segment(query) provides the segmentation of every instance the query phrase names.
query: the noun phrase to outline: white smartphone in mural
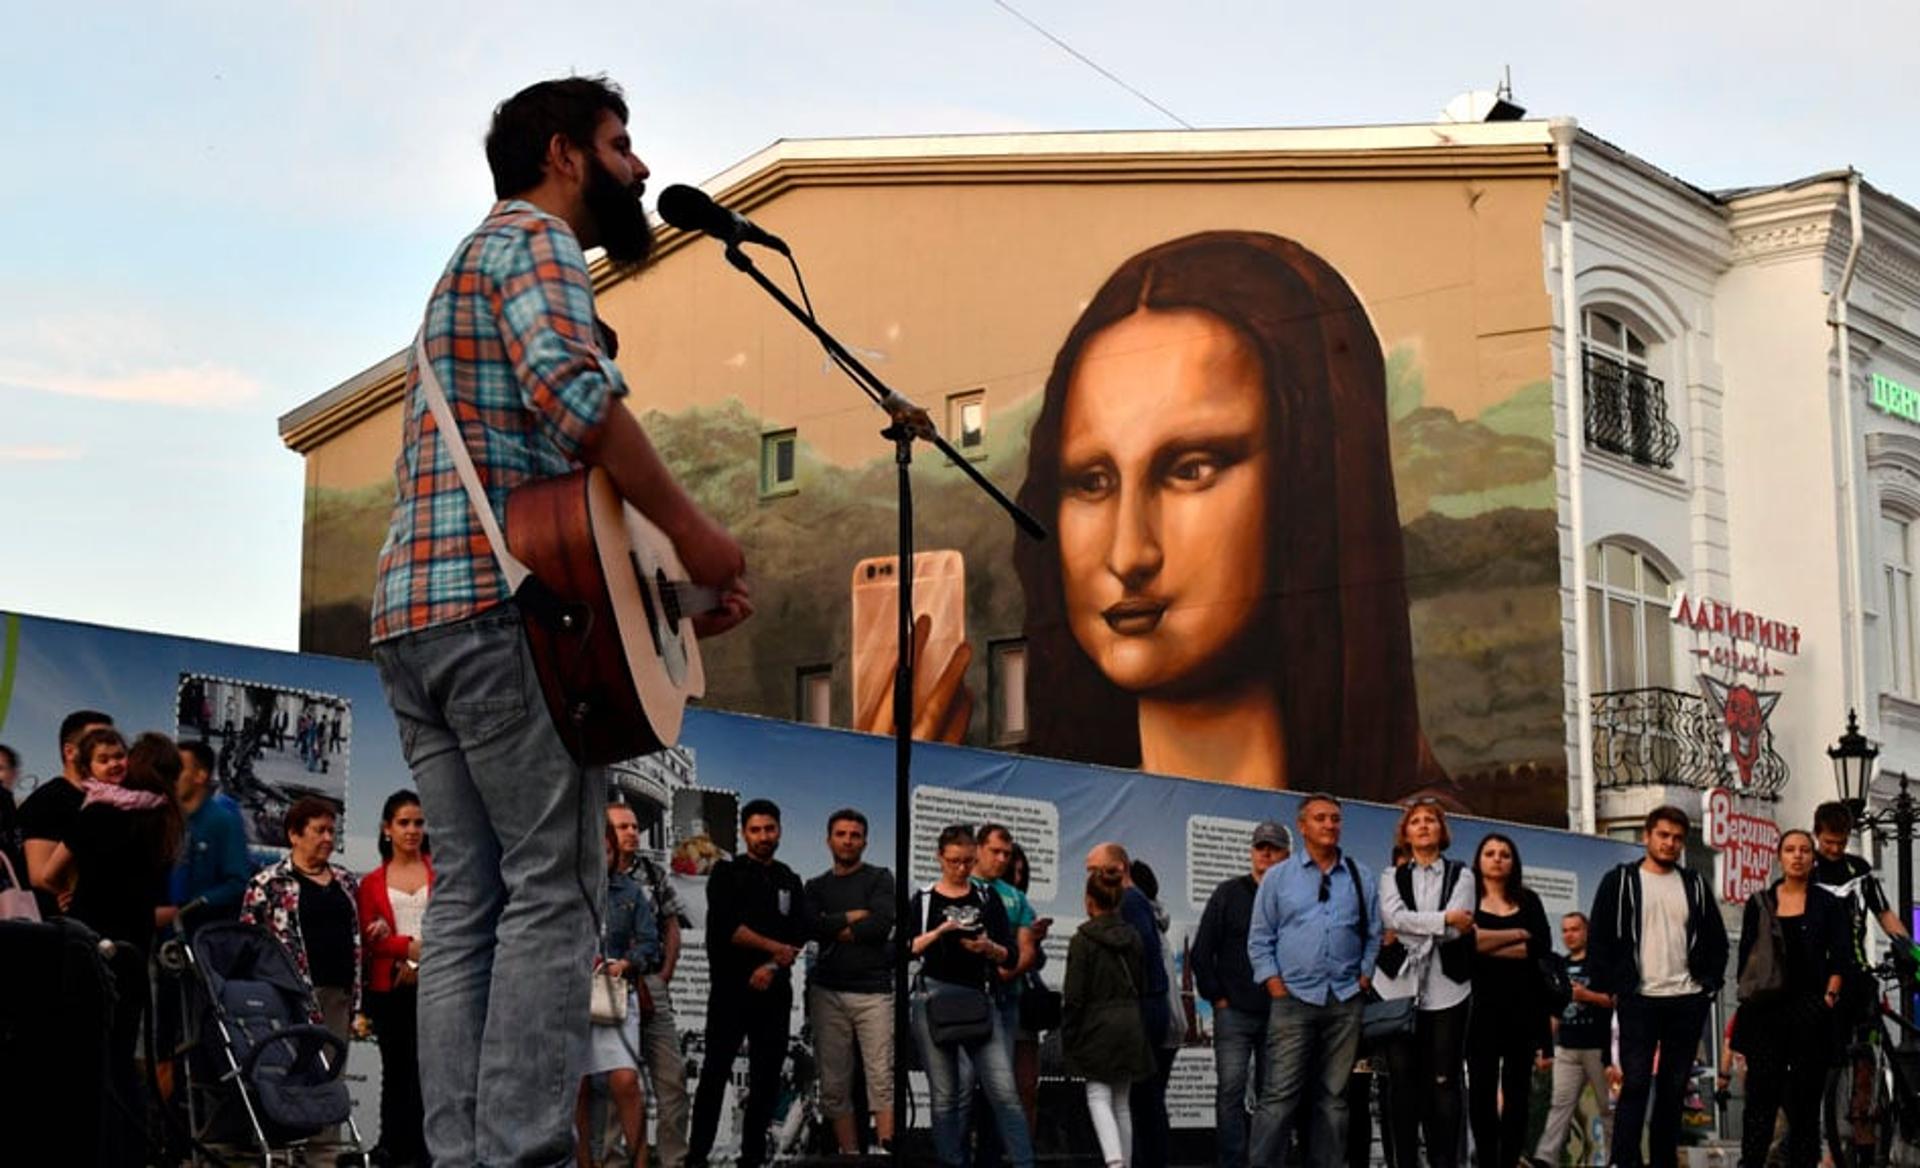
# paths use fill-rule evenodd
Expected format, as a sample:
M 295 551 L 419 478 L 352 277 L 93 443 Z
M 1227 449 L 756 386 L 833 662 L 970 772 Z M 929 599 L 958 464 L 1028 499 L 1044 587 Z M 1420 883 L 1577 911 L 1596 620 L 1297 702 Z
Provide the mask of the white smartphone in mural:
M 897 556 L 863 558 L 854 567 L 851 580 L 853 705 L 856 728 L 888 733 L 892 725 L 876 726 L 875 715 L 892 686 L 896 655 L 900 584 Z M 916 690 L 916 703 L 924 700 L 937 672 L 966 638 L 964 558 L 960 550 L 944 549 L 914 554 L 913 613 L 930 619 L 929 639 L 924 653 L 935 668 L 922 670 Z

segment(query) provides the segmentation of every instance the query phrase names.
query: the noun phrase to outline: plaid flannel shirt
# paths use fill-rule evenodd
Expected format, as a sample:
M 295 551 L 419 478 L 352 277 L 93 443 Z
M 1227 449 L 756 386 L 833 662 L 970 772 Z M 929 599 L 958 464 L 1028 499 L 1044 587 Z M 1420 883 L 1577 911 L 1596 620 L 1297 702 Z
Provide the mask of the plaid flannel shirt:
M 520 199 L 497 203 L 482 224 L 460 244 L 437 284 L 426 312 L 425 346 L 496 516 L 504 522 L 507 495 L 524 482 L 566 474 L 579 465 L 582 445 L 626 386 L 601 342 L 588 267 L 579 243 L 565 222 Z M 395 466 L 396 498 L 374 588 L 371 638 L 375 643 L 467 618 L 508 598 L 508 590 L 422 393 L 414 354 L 409 354 L 402 449 Z

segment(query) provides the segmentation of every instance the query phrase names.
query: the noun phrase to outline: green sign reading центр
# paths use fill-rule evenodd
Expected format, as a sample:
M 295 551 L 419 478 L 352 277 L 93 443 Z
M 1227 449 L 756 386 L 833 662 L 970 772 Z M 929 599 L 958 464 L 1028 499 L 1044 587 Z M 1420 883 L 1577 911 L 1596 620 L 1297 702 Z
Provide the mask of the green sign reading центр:
M 1880 411 L 1920 424 L 1920 392 L 1882 375 L 1874 374 L 1871 378 L 1871 404 Z

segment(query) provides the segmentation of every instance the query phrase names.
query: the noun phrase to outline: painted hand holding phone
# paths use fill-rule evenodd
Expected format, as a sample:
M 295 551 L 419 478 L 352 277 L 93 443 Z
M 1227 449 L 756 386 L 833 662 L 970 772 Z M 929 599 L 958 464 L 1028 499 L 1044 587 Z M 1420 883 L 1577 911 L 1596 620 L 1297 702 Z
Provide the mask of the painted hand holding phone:
M 973 655 L 965 636 L 965 564 L 959 550 L 936 550 L 914 554 L 914 719 L 911 734 L 916 739 L 957 743 L 964 740 L 971 721 L 973 699 L 963 680 Z M 855 565 L 852 578 L 852 634 L 854 727 L 867 732 L 885 734 L 893 730 L 893 677 L 896 666 L 895 631 L 899 608 L 898 557 L 865 558 Z

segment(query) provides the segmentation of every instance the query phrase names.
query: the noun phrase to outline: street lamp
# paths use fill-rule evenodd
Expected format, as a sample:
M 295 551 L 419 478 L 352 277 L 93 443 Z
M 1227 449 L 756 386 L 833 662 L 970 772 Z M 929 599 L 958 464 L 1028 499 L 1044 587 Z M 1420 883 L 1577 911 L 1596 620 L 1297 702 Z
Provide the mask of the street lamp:
M 1850 708 L 1846 731 L 1827 752 L 1834 766 L 1836 784 L 1841 801 L 1848 807 L 1858 828 L 1878 842 L 1893 841 L 1896 846 L 1899 912 L 1901 922 L 1911 930 L 1913 917 L 1912 850 L 1916 824 L 1920 819 L 1920 803 L 1910 791 L 1908 775 L 1901 774 L 1898 794 L 1887 807 L 1876 810 L 1869 807 L 1870 783 L 1878 749 L 1859 732 L 1856 711 Z M 1903 986 L 1900 994 L 1901 1014 L 1910 1024 L 1913 1019 L 1913 993 Z
M 1833 764 L 1836 784 L 1841 802 L 1847 805 L 1857 823 L 1862 822 L 1865 816 L 1870 780 L 1879 749 L 1859 733 L 1856 711 L 1850 708 L 1846 730 L 1836 745 L 1826 750 Z

